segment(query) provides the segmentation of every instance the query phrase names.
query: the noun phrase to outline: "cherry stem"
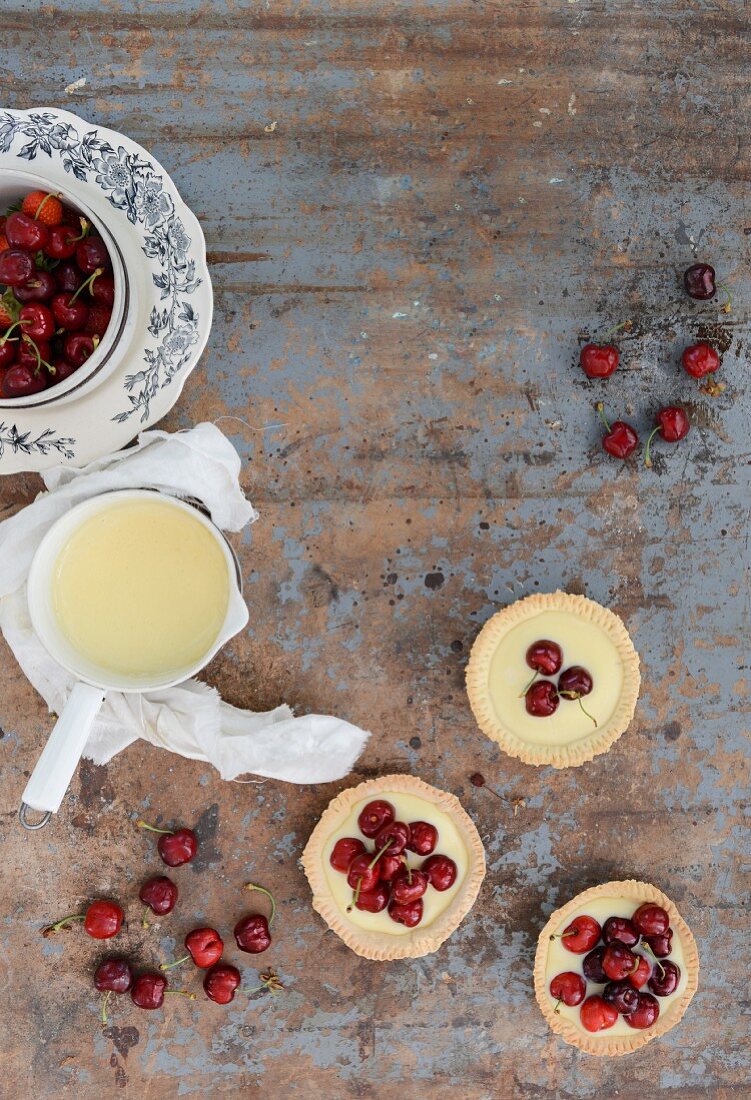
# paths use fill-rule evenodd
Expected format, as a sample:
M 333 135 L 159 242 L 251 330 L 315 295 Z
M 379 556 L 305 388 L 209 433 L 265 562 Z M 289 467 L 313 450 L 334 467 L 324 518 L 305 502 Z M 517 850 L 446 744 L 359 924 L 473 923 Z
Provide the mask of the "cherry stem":
M 602 339 L 606 339 L 610 336 L 622 329 L 630 331 L 633 326 L 633 321 L 629 319 L 616 325 L 603 334 Z
M 192 957 L 188 954 L 169 964 L 161 964 L 159 968 L 162 971 L 170 970 L 171 969 L 182 964 Z
M 83 290 L 91 286 L 96 278 L 102 274 L 104 269 L 98 267 L 78 288 L 71 297 L 68 304 L 71 305 L 76 300 Z
M 562 999 L 560 997 L 556 1002 L 556 1004 L 553 1010 L 555 1014 L 559 1014 L 560 1004 L 562 1003 Z
M 112 992 L 112 990 L 108 990 L 105 995 L 102 1002 L 101 1017 L 103 1025 L 106 1025 L 108 1021 L 106 1009 Z
M 604 404 L 601 402 L 597 402 L 596 406 L 596 410 L 602 421 L 607 431 L 610 432 L 610 425 L 608 422 L 604 412 Z
M 404 859 L 404 865 L 407 871 L 407 876 L 408 882 L 411 886 L 412 880 L 412 870 L 406 857 Z
M 0 338 L 0 345 L 3 345 L 7 342 L 11 332 L 17 327 L 30 322 L 29 320 L 23 321 L 19 319 L 11 324 L 6 331 L 2 338 Z
M 271 912 L 268 923 L 270 928 L 273 924 L 276 913 L 276 905 L 274 897 L 270 891 L 263 887 L 249 882 L 244 888 L 248 890 L 261 892 L 269 898 L 271 903 Z
M 85 914 L 73 914 L 66 917 L 43 930 L 43 935 L 49 935 L 54 933 L 65 927 L 68 922 L 76 920 L 85 920 Z
M 653 429 L 648 438 L 645 449 L 644 465 L 648 468 L 651 468 L 653 464 L 650 455 L 650 447 L 653 437 L 661 430 L 661 426 L 659 425 Z
M 143 913 L 141 923 L 142 927 L 145 929 L 150 927 L 150 925 L 146 918 L 150 911 L 150 907 L 146 906 Z
M 563 938 L 576 935 L 578 930 L 574 929 L 573 930 L 567 931 L 561 934 L 551 934 L 550 939 L 553 940 L 557 938 Z
M 62 194 L 58 193 L 48 193 L 39 205 L 34 215 L 34 220 L 38 220 L 40 213 L 46 204 L 50 199 L 54 197 L 60 199 L 62 198 Z
M 661 973 L 661 977 L 664 978 L 665 974 L 665 969 L 661 962 L 658 958 L 649 944 L 644 940 L 641 945 L 654 960 Z
M 381 857 L 391 845 L 392 841 L 393 840 L 389 839 L 380 851 L 379 850 L 372 860 L 369 865 L 369 869 L 373 869 L 378 861 Z
M 136 826 L 146 830 L 169 835 L 174 835 L 174 830 L 161 829 L 150 825 L 141 819 L 136 822 Z
M 523 690 L 519 695 L 518 698 L 523 698 L 527 693 L 530 688 L 540 674 L 538 670 L 535 670 L 534 674 L 528 682 Z
M 71 239 L 71 241 L 77 241 L 81 240 L 87 236 L 89 232 L 90 226 L 86 218 L 81 216 L 79 219 L 82 231 L 80 235 Z
M 718 288 L 726 295 L 727 300 L 721 308 L 721 312 L 728 314 L 732 311 L 731 310 L 733 299 L 732 295 L 728 287 L 723 284 L 718 284 Z
M 191 1000 L 196 1000 L 196 994 L 191 992 L 174 990 L 165 990 L 163 995 L 179 995 L 184 996 Z
M 37 365 L 34 372 L 37 375 L 43 364 L 47 368 L 50 373 L 54 375 L 56 372 L 56 368 L 41 357 L 38 345 L 32 337 L 24 333 L 22 336 L 23 340 L 32 345 L 37 359 Z M 22 324 L 28 322 L 18 322 Z
M 558 694 L 562 697 L 570 700 L 574 700 L 578 701 L 580 707 L 583 712 L 593 723 L 596 728 L 598 724 L 594 716 L 587 711 L 582 702 L 582 696 L 579 692 L 573 691 L 559 691 Z
M 352 902 L 347 908 L 347 912 L 351 912 L 352 908 L 356 906 L 359 899 L 363 878 L 359 876 L 358 880 L 357 885 L 354 891 L 353 896 Z

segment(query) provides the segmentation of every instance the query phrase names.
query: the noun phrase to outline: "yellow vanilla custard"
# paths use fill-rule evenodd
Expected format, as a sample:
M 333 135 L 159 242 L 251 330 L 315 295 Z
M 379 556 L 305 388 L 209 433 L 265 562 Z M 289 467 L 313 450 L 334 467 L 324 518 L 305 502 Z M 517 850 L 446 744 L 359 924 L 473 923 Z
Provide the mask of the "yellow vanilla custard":
M 395 810 L 396 820 L 408 823 L 420 820 L 433 824 L 439 833 L 434 852 L 449 856 L 457 865 L 457 877 L 452 887 L 445 891 L 437 891 L 430 885 L 423 897 L 423 915 L 419 928 L 427 928 L 451 904 L 465 879 L 469 866 L 469 855 L 462 836 L 450 816 L 417 795 L 386 790 L 378 792 L 377 797 L 391 803 Z M 398 937 L 411 934 L 414 930 L 392 920 L 386 909 L 377 914 L 359 910 L 352 905 L 353 891 L 347 882 L 347 876 L 330 865 L 330 855 L 337 841 L 344 837 L 360 838 L 370 850 L 375 842 L 362 837 L 358 823 L 359 814 L 372 799 L 372 795 L 356 802 L 328 838 L 323 850 L 324 874 L 332 896 L 337 906 L 348 921 L 364 930 L 384 933 Z M 419 868 L 427 857 L 404 850 L 410 868 Z
M 81 656 L 105 670 L 132 677 L 163 677 L 196 664 L 213 646 L 226 617 L 230 593 L 227 561 L 222 549 L 206 525 L 182 507 L 156 496 L 119 501 L 89 517 L 74 531 L 59 554 L 52 573 L 52 606 L 62 633 Z

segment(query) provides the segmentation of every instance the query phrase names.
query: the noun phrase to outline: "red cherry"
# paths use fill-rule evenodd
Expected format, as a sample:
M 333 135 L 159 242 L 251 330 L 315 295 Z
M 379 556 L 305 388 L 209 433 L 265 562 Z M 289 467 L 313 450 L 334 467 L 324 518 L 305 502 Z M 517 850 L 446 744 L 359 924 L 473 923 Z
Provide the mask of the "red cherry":
M 62 263 L 55 269 L 54 276 L 56 284 L 60 291 L 73 293 L 81 286 L 84 280 L 82 274 L 76 265 L 71 263 Z
M 602 442 L 603 449 L 612 456 L 621 459 L 627 458 L 637 447 L 639 442 L 637 433 L 630 425 L 622 421 L 617 421 L 612 424 L 608 433 L 603 437 Z
M 562 944 L 567 950 L 577 954 L 585 954 L 592 950 L 600 940 L 601 930 L 599 923 L 589 915 L 579 915 L 564 930 L 561 936 Z
M 561 1001 L 568 1006 L 575 1006 L 583 1002 L 586 992 L 586 983 L 580 974 L 571 971 L 558 974 L 550 983 L 550 994 L 557 1001 Z
M 178 888 L 167 876 L 154 876 L 142 884 L 139 893 L 139 899 L 154 913 L 158 915 L 165 915 L 173 910 L 178 898 Z
M 45 389 L 48 383 L 48 376 L 46 370 L 37 370 L 26 363 L 21 364 L 17 363 L 7 369 L 2 379 L 2 395 L 7 398 L 11 398 L 35 394 Z
M 673 443 L 681 440 L 688 434 L 690 427 L 689 419 L 684 409 L 673 406 L 661 408 L 656 415 L 656 419 L 658 426 L 657 430 L 665 442 Z
M 606 947 L 602 960 L 602 967 L 607 977 L 615 982 L 626 978 L 637 969 L 638 961 L 633 952 L 624 943 L 616 942 Z
M 27 283 L 33 276 L 35 269 L 34 261 L 28 252 L 12 248 L 0 253 L 0 284 L 14 287 L 19 287 Z
M 638 943 L 640 934 L 631 920 L 619 917 L 610 917 L 605 922 L 602 928 L 602 940 L 607 945 L 619 942 L 631 947 Z
M 357 909 L 368 912 L 377 913 L 385 909 L 389 901 L 389 887 L 384 883 L 380 882 L 376 884 L 373 890 L 365 892 L 361 890 L 354 904 Z
M 355 856 L 360 855 L 366 852 L 365 846 L 361 840 L 355 838 L 345 837 L 339 839 L 335 844 L 330 856 L 330 864 L 337 870 L 343 873 L 347 872 L 351 863 Z
M 413 928 L 419 924 L 423 915 L 423 900 L 420 898 L 407 905 L 401 905 L 391 901 L 388 907 L 388 913 L 392 920 L 409 928 Z
M 697 343 L 686 348 L 682 355 L 682 364 L 685 371 L 694 378 L 701 378 L 718 370 L 720 365 L 719 353 L 710 345 L 706 343 Z
M 86 332 L 92 335 L 103 336 L 111 320 L 111 310 L 105 306 L 97 305 L 89 307 L 87 318 L 84 327 Z
M 172 867 L 180 866 L 191 861 L 195 856 L 198 850 L 198 841 L 195 833 L 191 829 L 183 827 L 159 837 L 157 844 L 159 854 L 164 863 Z
M 381 881 L 386 882 L 391 882 L 398 871 L 404 866 L 405 856 L 401 854 L 397 856 L 391 855 L 383 855 L 378 862 L 379 876 Z
M 544 675 L 553 675 L 558 672 L 561 667 L 563 659 L 562 650 L 558 644 L 545 638 L 531 644 L 526 651 L 525 659 L 528 666 L 534 670 Z
M 69 377 L 78 370 L 78 366 L 65 359 L 56 359 L 52 364 L 55 369 L 55 374 L 49 380 L 50 386 L 58 384 Z
M 555 713 L 559 705 L 560 700 L 554 684 L 547 680 L 538 680 L 527 689 L 525 696 L 525 705 L 527 713 L 536 717 L 548 717 Z
M 21 331 L 36 341 L 49 341 L 55 332 L 55 321 L 52 313 L 48 307 L 41 303 L 30 303 L 23 306 L 18 314 L 21 322 Z
M 647 902 L 639 906 L 631 918 L 638 931 L 645 937 L 662 935 L 669 929 L 669 917 L 667 911 L 662 907 L 654 903 Z
M 209 968 L 219 961 L 223 952 L 223 942 L 220 936 L 212 927 L 198 927 L 187 934 L 184 941 L 185 947 L 196 966 L 200 968 Z
M 61 292 L 52 298 L 52 310 L 56 323 L 70 332 L 83 328 L 88 316 L 89 309 L 84 302 L 79 299 L 74 300 L 71 292 Z
M 358 817 L 358 827 L 364 836 L 373 839 L 382 827 L 392 824 L 395 819 L 395 809 L 388 801 L 379 799 L 369 802 L 363 809 Z
M 355 856 L 350 865 L 347 876 L 348 885 L 354 890 L 360 889 L 360 891 L 371 892 L 377 884 L 380 878 L 380 873 L 377 860 L 373 865 L 374 857 L 370 852 L 365 853 Z
M 670 955 L 672 948 L 672 941 L 673 931 L 669 927 L 666 932 L 661 935 L 644 937 L 644 941 L 650 948 L 655 957 L 660 958 L 665 958 Z
M 391 885 L 391 897 L 394 903 L 405 906 L 409 905 L 425 894 L 430 881 L 427 874 L 423 871 L 410 869 L 405 866 L 395 876 Z
M 208 997 L 216 1003 L 222 1005 L 230 1003 L 234 998 L 235 992 L 241 984 L 241 975 L 237 968 L 228 964 L 213 965 L 206 973 L 203 983 L 203 987 Z
M 132 983 L 132 973 L 129 963 L 124 958 L 108 958 L 101 962 L 94 972 L 94 984 L 97 990 L 104 992 L 114 992 L 120 994 L 127 992 L 130 988 Z
M 638 1004 L 636 1010 L 623 1018 L 629 1026 L 636 1029 L 645 1029 L 650 1027 L 655 1023 L 659 1016 L 659 1004 L 655 997 L 648 993 L 640 992 Z
M 101 238 L 90 235 L 78 242 L 76 249 L 76 261 L 79 267 L 85 274 L 90 275 L 98 268 L 108 269 L 111 265 L 109 253 Z
M 438 891 L 443 892 L 451 888 L 455 883 L 458 872 L 457 865 L 450 857 L 440 854 L 433 854 L 422 864 L 420 870 L 426 874 L 432 887 Z
M 374 841 L 376 850 L 389 855 L 398 855 L 402 853 L 410 840 L 410 834 L 409 827 L 403 822 L 396 821 L 388 825 L 384 825 L 377 833 Z
M 614 1025 L 618 1018 L 619 1013 L 615 1006 L 607 1002 L 599 995 L 592 995 L 585 1000 L 580 1009 L 580 1019 L 583 1026 L 588 1032 L 597 1032 L 608 1029 Z
M 123 911 L 117 903 L 106 899 L 93 901 L 85 913 L 83 928 L 88 935 L 97 939 L 108 939 L 116 935 L 120 930 L 124 916 Z
M 20 286 L 14 287 L 14 295 L 21 303 L 42 302 L 48 303 L 58 290 L 58 284 L 51 272 L 39 269 L 35 271 L 33 275 L 27 282 Z
M 76 367 L 80 367 L 94 352 L 98 344 L 98 339 L 85 333 L 77 332 L 67 335 L 64 342 L 64 353 L 67 359 Z
M 115 287 L 113 276 L 104 274 L 97 277 L 91 285 L 90 292 L 93 299 L 98 303 L 111 309 L 114 303 Z
M 45 224 L 30 217 L 19 211 L 9 214 L 5 223 L 4 232 L 11 248 L 23 249 L 31 252 L 35 252 L 45 247 L 49 237 L 49 230 Z
M 75 254 L 80 232 L 77 228 L 70 225 L 62 224 L 51 229 L 45 249 L 46 254 L 55 260 L 68 260 Z
M 421 821 L 416 821 L 409 824 L 410 839 L 407 844 L 407 849 L 421 856 L 426 856 L 434 852 L 438 837 L 438 832 L 435 826 L 427 822 Z
M 615 371 L 619 364 L 619 352 L 617 348 L 611 345 L 602 346 L 590 343 L 582 348 L 580 355 L 580 364 L 586 375 L 590 378 L 602 379 L 610 377 Z
M 18 344 L 18 340 L 5 340 L 0 338 L 0 368 L 6 368 L 10 366 L 15 362 Z
M 162 975 L 155 972 L 146 972 L 136 977 L 131 988 L 131 1000 L 140 1008 L 151 1010 L 159 1009 L 163 1004 L 165 991 L 167 987 L 167 981 Z
M 670 996 L 676 990 L 681 978 L 681 971 L 679 966 L 671 960 L 667 959 L 660 968 L 656 967 L 649 981 L 649 990 L 654 994 L 661 997 Z
M 259 914 L 249 914 L 241 919 L 235 926 L 234 933 L 238 947 L 244 951 L 255 954 L 265 951 L 271 945 L 271 935 L 269 930 L 267 917 Z
M 38 368 L 41 374 L 45 372 L 41 369 L 44 364 L 49 362 L 51 351 L 50 344 L 44 340 L 34 341 L 24 334 L 18 346 L 16 357 L 16 362 L 20 365 L 26 366 L 36 372 Z
M 638 956 L 639 961 L 636 971 L 628 976 L 628 980 L 635 989 L 640 990 L 647 982 L 651 975 L 652 969 L 650 964 L 647 959 L 642 956 Z
M 578 699 L 591 693 L 593 685 L 592 677 L 587 670 L 580 666 L 571 666 L 560 675 L 558 683 L 558 692 L 566 699 Z
M 704 263 L 697 263 L 690 266 L 684 273 L 684 286 L 689 296 L 697 300 L 709 300 L 716 294 L 715 271 L 711 265 Z
M 602 960 L 605 950 L 605 946 L 600 946 L 595 948 L 586 955 L 582 964 L 583 973 L 588 980 L 600 984 L 604 983 L 608 980 L 602 967 Z

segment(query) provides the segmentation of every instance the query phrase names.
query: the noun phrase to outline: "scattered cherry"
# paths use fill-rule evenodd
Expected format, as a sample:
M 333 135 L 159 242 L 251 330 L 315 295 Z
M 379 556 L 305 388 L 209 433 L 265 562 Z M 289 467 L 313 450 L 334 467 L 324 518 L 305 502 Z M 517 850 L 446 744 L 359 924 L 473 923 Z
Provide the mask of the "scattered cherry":
M 700 342 L 686 348 L 682 354 L 682 364 L 685 371 L 693 377 L 699 379 L 718 370 L 720 366 L 720 358 L 717 350 L 708 343 Z M 3 257 L 0 256 L 0 263 Z
M 203 987 L 209 999 L 220 1005 L 229 1004 L 234 998 L 235 992 L 241 984 L 241 975 L 237 968 L 229 964 L 218 964 L 213 966 L 207 971 L 203 983 Z
M 139 893 L 139 898 L 154 914 L 162 916 L 167 914 L 173 910 L 178 898 L 178 888 L 167 876 L 154 876 L 146 881 L 141 887 Z M 144 917 L 142 922 L 144 927 L 149 927 Z
M 599 401 L 596 407 L 606 429 L 606 434 L 602 439 L 603 449 L 614 457 L 625 460 L 637 447 L 639 442 L 637 433 L 630 425 L 623 421 L 617 421 L 610 424 L 605 417 L 603 404 Z
M 659 1016 L 659 1002 L 649 993 L 640 992 L 638 995 L 639 999 L 637 1007 L 633 1012 L 624 1017 L 627 1024 L 633 1028 L 638 1029 L 644 1029 L 648 1028 L 654 1024 Z
M 587 979 L 595 983 L 605 983 L 608 979 L 602 967 L 602 960 L 605 950 L 605 946 L 600 946 L 595 948 L 586 955 L 583 961 L 583 972 Z
M 234 927 L 234 935 L 238 946 L 241 950 L 255 954 L 265 951 L 271 945 L 271 935 L 269 930 L 267 918 L 259 914 L 252 914 L 242 918 Z
M 138 827 L 161 834 L 157 847 L 163 862 L 172 867 L 180 866 L 191 861 L 195 856 L 198 850 L 198 840 L 193 830 L 183 827 L 174 830 L 167 830 L 154 827 L 139 819 L 136 823 Z
M 606 946 L 618 942 L 630 947 L 638 943 L 640 934 L 631 920 L 620 917 L 610 917 L 605 922 L 602 928 L 602 939 Z
M 592 343 L 588 343 L 581 349 L 580 358 L 580 364 L 586 375 L 592 379 L 602 379 L 610 377 L 615 371 L 619 364 L 619 351 L 614 345 L 599 345 Z
M 366 853 L 366 848 L 362 841 L 356 838 L 347 837 L 343 837 L 336 842 L 330 856 L 330 864 L 337 870 L 343 873 L 347 872 L 352 861 L 356 856 Z
M 635 972 L 639 961 L 634 954 L 624 943 L 615 942 L 606 947 L 602 960 L 602 967 L 607 977 L 614 981 L 619 981 L 627 978 L 630 974 Z
M 604 1000 L 613 1005 L 621 1015 L 628 1015 L 637 1009 L 639 1001 L 639 993 L 628 980 L 610 981 L 605 987 L 602 994 Z
M 528 666 L 540 674 L 550 676 L 555 674 L 561 669 L 563 658 L 561 647 L 555 642 L 545 639 L 541 639 L 531 644 L 526 651 L 525 659 Z
M 597 1032 L 608 1029 L 614 1025 L 618 1018 L 618 1011 L 615 1006 L 605 1001 L 602 996 L 596 994 L 587 998 L 582 1005 L 580 1011 L 580 1017 L 583 1027 L 590 1032 Z
M 580 915 L 575 918 L 564 930 L 561 936 L 562 943 L 565 948 L 575 954 L 584 954 L 590 952 L 599 941 L 601 933 L 601 927 L 595 919 L 587 915 Z
M 378 799 L 370 802 L 365 806 L 358 817 L 358 826 L 363 835 L 371 839 L 375 837 L 382 827 L 392 824 L 395 820 L 396 814 L 393 805 L 387 801 Z
M 690 423 L 685 410 L 677 406 L 668 406 L 659 410 L 656 416 L 656 426 L 648 438 L 645 450 L 645 466 L 650 467 L 652 464 L 650 456 L 650 447 L 653 437 L 658 434 L 665 442 L 674 443 L 680 441 L 689 433 Z
M 378 882 L 372 891 L 360 891 L 354 903 L 355 908 L 365 912 L 376 913 L 383 911 L 389 903 L 389 888 L 384 882 Z
M 657 996 L 662 997 L 668 996 L 674 993 L 680 981 L 681 975 L 680 967 L 670 959 L 656 967 L 648 983 L 648 989 Z
M 415 821 L 408 824 L 410 837 L 406 846 L 408 850 L 420 856 L 430 855 L 434 851 L 438 837 L 438 832 L 435 826 L 425 821 Z
M 388 913 L 392 920 L 409 928 L 413 928 L 419 924 L 423 915 L 423 900 L 420 898 L 406 905 L 401 905 L 392 901 L 388 907 Z
M 391 887 L 391 899 L 397 904 L 406 906 L 420 898 L 426 893 L 430 881 L 427 873 L 419 870 L 413 870 L 405 865 L 394 877 Z
M 422 863 L 420 870 L 426 874 L 432 887 L 438 891 L 443 892 L 451 888 L 455 883 L 458 871 L 456 863 L 449 857 L 441 854 L 434 854 Z
M 185 947 L 188 953 L 172 963 L 160 965 L 160 970 L 165 971 L 181 964 L 191 958 L 196 966 L 200 968 L 209 968 L 219 961 L 222 955 L 224 944 L 218 932 L 210 927 L 199 927 L 189 932 L 186 936 L 184 941 Z
M 107 899 L 100 899 L 91 903 L 84 914 L 72 914 L 43 930 L 42 934 L 46 937 L 66 927 L 70 921 L 82 920 L 85 932 L 90 936 L 97 939 L 108 939 L 116 935 L 120 930 L 124 916 L 123 911 L 117 903 Z
M 646 902 L 639 906 L 632 916 L 632 920 L 639 933 L 645 937 L 662 935 L 669 929 L 669 917 L 667 911 L 662 907 L 654 903 Z
M 113 992 L 119 994 L 127 992 L 130 988 L 133 980 L 130 965 L 126 959 L 111 957 L 101 962 L 94 972 L 94 984 L 97 990 L 104 992 Z
M 550 983 L 550 994 L 558 1002 L 562 1001 L 565 1005 L 572 1007 L 581 1003 L 584 999 L 586 992 L 586 983 L 580 975 L 571 971 L 558 974 Z
M 555 713 L 559 705 L 560 700 L 555 686 L 551 681 L 545 680 L 535 681 L 525 692 L 525 707 L 528 714 L 537 717 L 548 717 Z
M 163 1004 L 166 993 L 185 996 L 195 1001 L 195 994 L 182 991 L 167 990 L 167 981 L 162 974 L 152 971 L 147 971 L 137 976 L 134 980 L 130 991 L 132 1000 L 140 1009 L 153 1010 L 160 1008 Z
M 684 273 L 684 286 L 689 296 L 696 300 L 708 300 L 714 297 L 716 293 L 715 270 L 711 265 L 704 263 L 697 263 L 690 266 Z

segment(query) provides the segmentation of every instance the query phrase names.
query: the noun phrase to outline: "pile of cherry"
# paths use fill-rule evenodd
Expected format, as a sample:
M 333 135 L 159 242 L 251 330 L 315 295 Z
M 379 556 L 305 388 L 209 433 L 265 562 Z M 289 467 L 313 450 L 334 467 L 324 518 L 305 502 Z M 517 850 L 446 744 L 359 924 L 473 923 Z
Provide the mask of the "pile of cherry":
M 153 1010 L 162 1007 L 165 995 L 178 994 L 195 1001 L 196 994 L 180 990 L 170 990 L 163 972 L 192 959 L 196 967 L 206 970 L 203 987 L 209 999 L 220 1005 L 230 1004 L 237 992 L 250 994 L 265 990 L 276 993 L 283 987 L 273 969 L 261 974 L 261 985 L 247 991 L 241 988 L 241 974 L 235 966 L 221 962 L 225 944 L 218 932 L 211 927 L 198 927 L 188 932 L 184 941 L 187 954 L 174 962 L 160 965 L 159 970 L 148 970 L 135 974 L 128 959 L 113 955 L 102 960 L 95 970 L 93 978 L 96 989 L 106 994 L 102 1006 L 102 1022 L 107 1023 L 106 1010 L 110 995 L 129 993 L 133 1002 L 139 1008 Z M 110 939 L 119 933 L 125 915 L 120 905 L 110 899 L 98 899 L 91 903 L 85 913 L 70 915 L 43 930 L 42 935 L 48 936 L 68 927 L 71 921 L 82 920 L 85 933 L 97 940 Z M 276 910 L 274 899 L 269 891 L 253 883 L 245 888 L 266 894 L 272 904 L 270 917 L 254 912 L 244 915 L 234 927 L 235 940 L 240 950 L 253 954 L 263 953 L 271 944 L 270 928 L 273 924 Z M 139 820 L 137 826 L 161 834 L 157 846 L 162 862 L 173 868 L 189 863 L 198 852 L 198 840 L 193 830 L 183 827 L 173 830 L 158 829 Z M 144 929 L 149 927 L 146 916 L 149 911 L 162 917 L 173 911 L 178 899 L 178 888 L 170 878 L 160 875 L 148 879 L 140 888 L 139 897 L 146 907 L 142 921 Z
M 656 434 L 665 442 L 675 443 L 686 437 L 691 426 L 685 409 L 678 406 L 665 406 L 658 411 L 655 418 L 656 424 L 648 438 L 644 453 L 644 464 L 651 468 L 650 448 Z M 639 436 L 631 425 L 621 420 L 609 423 L 605 416 L 603 402 L 598 402 L 596 407 L 606 429 L 602 442 L 603 449 L 614 457 L 625 460 L 639 447 Z M 617 370 L 620 360 L 619 349 L 612 344 L 587 343 L 580 351 L 580 365 L 589 379 L 607 379 Z M 717 350 L 709 343 L 701 342 L 686 347 L 682 354 L 682 368 L 693 378 L 700 380 L 715 373 L 720 368 L 720 357 Z M 686 292 L 694 300 L 707 301 L 715 297 L 717 290 L 714 267 L 705 263 L 696 263 L 685 271 L 683 281 Z M 705 392 L 713 396 L 724 390 L 724 385 L 708 381 L 702 386 Z M 631 327 L 631 322 L 627 321 L 610 331 Z M 729 304 L 722 308 L 729 312 Z
M 350 907 L 375 914 L 387 909 L 391 919 L 409 928 L 417 927 L 423 916 L 423 898 L 429 886 L 440 892 L 450 889 L 456 881 L 457 865 L 450 857 L 435 852 L 439 831 L 429 822 L 415 821 L 408 824 L 396 820 L 396 813 L 392 803 L 379 799 L 368 803 L 358 816 L 358 827 L 363 836 L 375 843 L 371 851 L 360 838 L 344 837 L 336 841 L 330 856 L 331 867 L 347 876 L 347 883 L 354 890 Z M 407 851 L 426 858 L 418 870 L 409 866 Z
M 568 1006 L 580 1006 L 580 1021 L 587 1031 L 598 1032 L 611 1028 L 620 1016 L 634 1029 L 650 1028 L 659 1018 L 660 1007 L 657 999 L 673 995 L 682 976 L 678 964 L 670 959 L 673 932 L 669 925 L 669 916 L 665 909 L 655 903 L 644 903 L 637 908 L 631 918 L 610 916 L 602 926 L 590 915 L 577 916 L 561 934 L 562 945 L 577 956 L 584 954 L 583 975 L 574 971 L 561 972 L 550 982 L 550 994 L 557 1002 L 556 1013 L 561 1002 Z M 601 992 L 586 996 L 587 981 L 604 986 Z M 642 991 L 645 984 L 650 992 Z
M 111 320 L 115 289 L 109 253 L 101 237 L 86 219 L 60 201 L 60 196 L 37 190 L 26 195 L 18 210 L 11 210 L 0 219 L 0 284 L 6 288 L 0 299 L 0 393 L 5 399 L 32 395 L 60 383 L 77 371 L 96 349 Z
M 593 680 L 591 675 L 583 666 L 573 665 L 561 672 L 563 661 L 563 651 L 557 643 L 548 639 L 538 639 L 527 648 L 525 660 L 528 666 L 534 670 L 534 674 L 520 695 L 524 696 L 526 712 L 535 717 L 549 717 L 555 713 L 561 699 L 577 701 L 581 709 L 597 728 L 597 721 L 585 708 L 581 700 L 592 692 Z M 548 679 L 538 679 L 539 676 L 553 676 L 560 673 L 557 684 Z

